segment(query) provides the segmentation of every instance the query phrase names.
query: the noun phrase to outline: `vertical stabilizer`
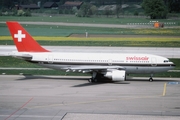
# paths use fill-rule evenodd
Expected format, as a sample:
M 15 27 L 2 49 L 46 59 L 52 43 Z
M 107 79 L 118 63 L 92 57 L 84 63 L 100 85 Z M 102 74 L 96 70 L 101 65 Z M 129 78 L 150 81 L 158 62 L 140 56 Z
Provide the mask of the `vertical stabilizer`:
M 6 23 L 8 27 L 10 32 L 15 44 L 18 51 L 21 52 L 49 52 L 49 51 L 45 49 L 37 43 L 27 31 L 17 22 L 6 22 Z

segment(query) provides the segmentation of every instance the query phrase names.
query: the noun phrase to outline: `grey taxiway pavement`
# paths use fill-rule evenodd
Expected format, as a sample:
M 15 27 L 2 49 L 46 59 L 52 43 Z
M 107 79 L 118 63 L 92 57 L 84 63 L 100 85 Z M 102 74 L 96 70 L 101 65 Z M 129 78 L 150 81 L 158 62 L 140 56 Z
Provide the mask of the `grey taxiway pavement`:
M 103 52 L 112 53 L 138 53 L 153 54 L 163 56 L 169 58 L 180 58 L 180 48 L 173 48 L 167 47 L 169 48 L 159 47 L 98 47 L 80 46 L 42 46 L 45 48 L 52 51 L 57 52 L 92 52 L 105 53 Z M 16 47 L 13 45 L 0 45 L 0 56 L 8 55 L 11 51 L 16 51 Z
M 28 21 L 29 22 L 22 21 L 18 22 L 21 24 L 32 25 L 47 25 L 62 26 L 79 26 L 83 27 L 81 26 L 88 27 L 93 27 L 108 28 L 137 28 L 135 29 L 140 28 L 152 28 L 152 24 L 146 25 L 133 25 L 135 24 L 127 25 L 111 24 L 100 24 L 84 23 L 73 23 L 57 22 L 36 22 L 38 21 L 34 22 Z M 4 23 L 4 24 L 7 22 L 0 22 L 0 23 Z
M 154 82 L 148 82 L 148 78 L 128 78 L 128 80 L 124 82 L 94 83 L 88 83 L 87 80 L 90 77 L 68 76 L 32 76 L 10 75 L 0 75 L 0 119 L 3 120 L 37 120 L 41 119 L 46 120 L 86 120 L 97 120 L 101 119 L 106 120 L 128 119 L 139 120 L 149 120 L 154 119 L 159 120 L 163 119 L 180 120 L 180 78 L 173 79 L 171 78 L 154 78 Z

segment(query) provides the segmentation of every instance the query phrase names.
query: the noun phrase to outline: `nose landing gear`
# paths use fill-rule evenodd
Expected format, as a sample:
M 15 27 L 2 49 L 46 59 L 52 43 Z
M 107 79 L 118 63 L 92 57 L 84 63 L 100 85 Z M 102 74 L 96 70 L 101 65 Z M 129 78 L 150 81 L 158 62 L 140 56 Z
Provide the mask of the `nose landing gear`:
M 150 82 L 153 82 L 153 78 L 151 76 L 149 79 Z
M 150 82 L 153 82 L 153 77 L 152 79 L 153 75 L 152 73 L 149 79 Z

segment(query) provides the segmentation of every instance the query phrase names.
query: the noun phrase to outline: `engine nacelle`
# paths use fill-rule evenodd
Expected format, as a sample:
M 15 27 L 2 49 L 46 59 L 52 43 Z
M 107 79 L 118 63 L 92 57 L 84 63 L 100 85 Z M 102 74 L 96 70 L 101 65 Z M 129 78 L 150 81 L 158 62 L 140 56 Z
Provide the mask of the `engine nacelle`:
M 126 71 L 122 70 L 114 70 L 110 72 L 105 72 L 107 73 L 103 76 L 108 78 L 111 79 L 113 80 L 111 81 L 124 81 L 126 77 Z

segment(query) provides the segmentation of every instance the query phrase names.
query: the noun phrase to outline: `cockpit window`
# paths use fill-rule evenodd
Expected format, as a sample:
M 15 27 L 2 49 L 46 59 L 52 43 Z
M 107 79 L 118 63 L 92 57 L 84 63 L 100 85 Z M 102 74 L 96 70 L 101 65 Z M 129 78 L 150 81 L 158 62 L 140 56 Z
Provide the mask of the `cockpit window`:
M 164 60 L 164 62 L 169 62 L 169 60 Z

